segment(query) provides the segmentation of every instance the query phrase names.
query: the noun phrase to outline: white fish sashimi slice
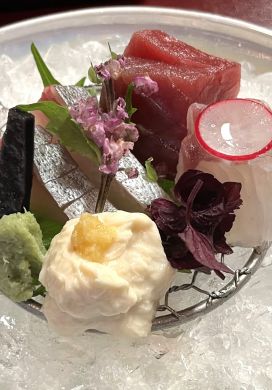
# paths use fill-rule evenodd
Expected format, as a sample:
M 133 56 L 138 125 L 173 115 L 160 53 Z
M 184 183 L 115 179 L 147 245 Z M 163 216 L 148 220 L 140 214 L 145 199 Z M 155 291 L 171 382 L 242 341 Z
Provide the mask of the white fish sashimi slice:
M 137 211 L 141 212 L 145 210 L 148 205 L 155 199 L 161 197 L 166 197 L 164 191 L 159 187 L 157 183 L 151 182 L 146 179 L 145 169 L 132 153 L 128 153 L 128 155 L 122 158 L 120 162 L 120 168 L 111 186 L 109 196 L 109 200 L 116 208 L 128 211 Z M 70 86 L 62 86 L 58 85 L 54 87 L 58 95 L 65 103 L 69 107 L 80 99 L 86 99 L 89 95 L 85 88 Z M 77 163 L 81 170 L 89 179 L 93 183 L 98 187 L 100 182 L 100 173 L 97 166 L 96 166 L 89 160 L 75 153 L 71 153 L 73 160 Z M 129 168 L 136 168 L 140 174 L 135 178 L 129 178 L 124 171 Z
M 186 137 L 182 141 L 179 153 L 179 158 L 177 168 L 177 172 L 175 181 L 177 182 L 179 178 L 186 170 L 191 169 L 195 169 L 199 161 L 205 157 L 208 158 L 207 154 L 204 150 L 199 147 L 199 144 L 196 139 L 194 130 L 195 122 L 200 112 L 207 106 L 199 103 L 193 103 L 189 108 L 187 114 L 187 128 L 188 132 Z
M 198 169 L 213 174 L 220 182 L 233 181 L 242 183 L 241 196 L 243 203 L 240 209 L 235 211 L 236 217 L 233 227 L 227 235 L 227 240 L 229 244 L 238 246 L 249 247 L 261 245 L 263 241 L 272 241 L 272 211 L 268 205 L 269 204 L 272 191 L 272 182 L 271 178 L 272 168 L 272 155 L 270 150 L 264 154 L 256 157 L 254 147 L 259 151 L 262 144 L 261 134 L 259 134 L 259 139 L 257 145 L 255 141 L 256 135 L 253 128 L 249 131 L 244 130 L 249 127 L 249 122 L 247 117 L 247 126 L 243 128 L 243 123 L 239 123 L 236 116 L 235 125 L 240 126 L 235 129 L 237 136 L 233 147 L 237 148 L 237 157 L 233 148 L 231 151 L 230 158 L 224 159 L 210 153 L 198 140 L 195 129 L 197 119 L 206 107 L 196 104 L 192 104 L 189 109 L 187 118 L 188 134 L 182 142 L 181 147 L 178 167 L 177 180 L 186 169 Z M 256 132 L 266 123 L 272 123 L 271 118 L 266 117 L 259 127 L 257 121 L 254 122 L 254 118 L 263 118 L 254 112 L 248 111 L 248 117 L 252 116 L 251 120 L 252 122 L 251 126 L 256 128 Z M 210 125 L 220 121 L 220 116 L 218 112 L 217 113 L 215 122 L 206 120 L 204 136 L 208 139 L 209 135 L 207 133 Z M 264 134 L 264 145 L 269 141 L 269 127 L 266 127 Z M 254 159 L 250 154 L 248 160 L 240 153 L 245 151 L 250 151 L 255 157 Z M 218 148 L 219 152 L 225 147 L 221 139 L 218 138 Z M 210 137 L 212 146 L 217 148 L 217 141 L 215 136 Z M 243 146 L 243 134 L 238 132 L 239 128 L 243 131 L 246 138 L 245 144 Z M 231 125 L 232 112 L 228 112 L 230 125 Z M 250 141 L 250 135 L 252 135 L 252 144 Z M 272 125 L 271 127 L 271 140 L 272 138 Z M 245 160 L 239 160 L 242 156 Z M 229 108 L 225 105 L 224 110 Z M 226 117 L 224 112 L 224 123 Z

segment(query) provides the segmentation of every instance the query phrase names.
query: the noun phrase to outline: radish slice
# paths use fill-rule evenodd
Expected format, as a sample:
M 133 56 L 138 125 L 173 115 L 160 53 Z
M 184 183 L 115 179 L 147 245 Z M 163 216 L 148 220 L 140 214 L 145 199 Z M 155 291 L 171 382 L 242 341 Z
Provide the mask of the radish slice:
M 215 156 L 226 160 L 239 161 L 251 160 L 266 152 L 272 148 L 272 112 L 267 106 L 256 100 L 235 98 L 222 101 L 209 105 L 201 112 L 196 121 L 195 126 L 195 132 L 197 140 L 206 151 Z

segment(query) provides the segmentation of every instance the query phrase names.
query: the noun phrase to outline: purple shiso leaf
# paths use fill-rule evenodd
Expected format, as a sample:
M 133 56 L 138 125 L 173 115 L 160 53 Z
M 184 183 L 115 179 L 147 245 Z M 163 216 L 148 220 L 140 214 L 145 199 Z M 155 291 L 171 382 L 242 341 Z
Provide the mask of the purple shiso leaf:
M 233 214 L 229 214 L 224 217 L 224 218 L 216 227 L 213 234 L 213 239 L 215 251 L 218 253 L 227 254 L 229 254 L 234 253 L 233 252 L 231 248 L 226 242 L 225 233 L 231 230 L 233 223 L 235 219 L 235 215 Z
M 224 198 L 225 208 L 226 212 L 233 212 L 235 209 L 239 209 L 242 204 L 242 200 L 240 197 L 241 187 L 241 183 L 229 182 L 225 182 L 224 184 L 223 182 L 224 194 Z M 229 231 L 232 228 L 230 227 Z
M 212 233 L 217 225 L 222 222 L 228 214 L 233 213 L 235 209 L 238 209 L 242 203 L 240 196 L 241 184 L 228 182 L 222 184 L 211 175 L 198 171 L 190 170 L 183 175 L 175 187 L 175 194 L 181 202 L 187 203 L 193 189 L 194 182 L 199 179 L 204 183 L 198 192 L 191 208 L 191 224 L 198 230 L 205 234 Z M 231 230 L 231 225 L 229 229 L 224 232 Z
M 200 272 L 208 274 L 212 273 L 211 272 L 211 268 L 205 267 L 195 259 L 191 252 L 189 251 L 184 242 L 180 237 L 176 236 L 168 237 L 167 239 L 163 239 L 163 234 L 162 239 L 165 253 L 167 257 L 168 261 L 169 261 L 173 268 L 180 270 L 192 269 L 196 269 Z M 221 271 L 214 270 L 217 275 L 222 279 L 226 279 L 224 275 Z
M 189 251 L 185 244 L 178 235 L 172 236 L 168 236 L 167 238 L 161 233 L 164 250 L 168 260 L 171 264 L 173 268 L 180 269 L 194 269 L 202 267 L 200 263 L 196 261 L 192 254 Z
M 153 201 L 149 209 L 152 218 L 156 223 L 159 229 L 166 234 L 171 235 L 177 234 L 181 232 L 185 229 L 186 225 L 185 216 L 185 209 L 179 207 L 171 201 L 161 198 L 160 198 Z
M 174 191 L 175 195 L 178 200 L 182 202 L 187 203 L 189 197 L 198 179 L 204 183 L 201 189 L 198 193 L 194 201 L 193 210 L 201 210 L 210 208 L 218 203 L 223 197 L 223 191 L 222 184 L 210 174 L 205 173 L 201 171 L 195 170 L 188 170 L 181 176 L 176 185 Z
M 179 237 L 185 242 L 187 247 L 197 262 L 198 262 L 202 265 L 210 269 L 219 271 L 232 273 L 232 271 L 223 263 L 217 261 L 215 257 L 214 249 L 213 244 L 209 238 L 205 235 L 197 231 L 190 225 L 185 228 L 184 232 L 179 234 Z
M 175 186 L 174 191 L 176 198 L 180 205 L 164 199 L 158 199 L 153 201 L 149 209 L 152 218 L 159 228 L 164 248 L 168 259 L 173 267 L 180 269 L 205 267 L 215 271 L 219 277 L 224 277 L 223 272 L 232 272 L 227 266 L 217 260 L 215 255 L 219 253 L 224 254 L 229 254 L 233 252 L 226 242 L 225 233 L 231 229 L 235 218 L 234 210 L 239 208 L 242 203 L 240 196 L 241 184 L 237 183 L 227 182 L 222 184 L 210 174 L 195 170 L 189 170 L 183 174 Z

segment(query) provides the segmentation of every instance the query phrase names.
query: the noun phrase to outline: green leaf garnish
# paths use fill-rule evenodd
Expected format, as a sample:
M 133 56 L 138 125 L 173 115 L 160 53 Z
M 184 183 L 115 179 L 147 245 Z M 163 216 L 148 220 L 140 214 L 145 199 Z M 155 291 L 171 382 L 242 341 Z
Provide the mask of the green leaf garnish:
M 167 194 L 171 197 L 173 196 L 173 189 L 176 183 L 172 180 L 163 178 L 159 178 L 157 173 L 155 169 L 152 164 L 153 160 L 152 156 L 145 161 L 146 175 L 148 180 L 153 182 L 157 182 L 158 184 L 164 191 Z
M 113 51 L 112 50 L 109 42 L 108 41 L 109 52 L 110 50 L 111 59 L 112 59 L 116 60 L 118 57 L 117 53 L 116 53 Z
M 78 153 L 90 159 L 96 163 L 99 164 L 101 160 L 101 154 L 100 150 L 94 142 L 87 138 L 79 126 L 72 120 L 67 108 L 59 105 L 51 101 L 42 101 L 37 103 L 25 105 L 19 105 L 18 108 L 24 111 L 31 111 L 38 110 L 44 113 L 49 120 L 49 122 L 46 128 L 52 134 L 57 136 L 62 144 L 70 150 Z
M 96 88 L 92 87 L 86 87 L 86 90 L 90 96 L 96 97 L 97 96 L 97 92 Z
M 149 181 L 156 182 L 158 181 L 158 176 L 156 171 L 152 164 L 153 158 L 152 156 L 145 161 L 145 165 L 147 178 Z
M 88 71 L 88 77 L 91 82 L 95 84 L 101 84 L 102 82 L 98 76 L 97 76 L 96 72 L 92 63 L 91 64 L 91 65 Z
M 158 180 L 158 184 L 168 195 L 173 196 L 173 189 L 175 185 L 175 183 L 174 181 L 169 179 L 159 178 Z
M 177 272 L 189 274 L 190 274 L 193 272 L 189 269 L 178 269 Z
M 86 79 L 86 77 L 81 78 L 76 84 L 75 82 L 75 86 L 82 87 L 83 87 Z
M 134 84 L 132 83 L 130 83 L 127 88 L 126 95 L 125 94 L 126 110 L 127 112 L 129 117 L 128 119 L 130 120 L 132 115 L 137 111 L 137 108 L 133 107 L 132 102 L 132 95 L 134 87 Z
M 35 215 L 36 219 L 40 226 L 42 232 L 42 236 L 43 244 L 46 249 L 48 249 L 52 240 L 56 234 L 58 234 L 61 230 L 63 226 L 63 224 L 47 218 L 40 215 Z
M 46 294 L 46 288 L 45 290 L 44 286 L 40 285 L 35 289 L 33 291 L 33 297 L 42 296 L 44 297 Z
M 34 43 L 32 43 L 31 46 L 31 51 L 33 55 L 36 65 L 41 77 L 44 87 L 52 85 L 61 85 L 60 82 L 55 79 L 45 63 L 40 54 Z

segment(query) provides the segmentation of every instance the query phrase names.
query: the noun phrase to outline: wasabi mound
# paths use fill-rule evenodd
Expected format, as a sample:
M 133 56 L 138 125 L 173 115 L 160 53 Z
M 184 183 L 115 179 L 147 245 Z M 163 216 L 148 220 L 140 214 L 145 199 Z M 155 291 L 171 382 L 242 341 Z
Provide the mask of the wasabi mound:
M 39 285 L 38 276 L 41 269 L 45 249 L 42 242 L 42 233 L 40 227 L 35 218 L 30 212 L 5 215 L 0 220 L 0 291 L 13 300 L 17 302 L 26 300 L 31 298 Z

